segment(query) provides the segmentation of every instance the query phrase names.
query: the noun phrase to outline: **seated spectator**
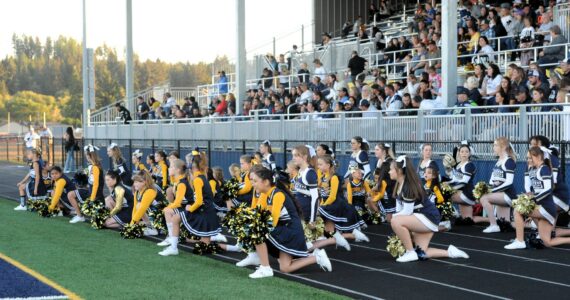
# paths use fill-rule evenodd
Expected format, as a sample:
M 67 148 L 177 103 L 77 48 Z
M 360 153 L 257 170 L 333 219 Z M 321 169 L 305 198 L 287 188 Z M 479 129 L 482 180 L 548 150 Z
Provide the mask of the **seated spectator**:
M 485 36 L 487 40 L 486 41 L 487 43 L 491 48 L 492 51 L 495 47 L 495 43 L 493 39 L 496 37 L 496 33 L 494 29 L 490 27 L 490 22 L 491 20 L 486 18 L 481 17 L 479 20 L 480 33 L 479 44 L 480 46 L 480 38 Z
M 490 64 L 486 71 L 487 75 L 484 82 L 482 95 L 485 100 L 485 105 L 495 105 L 495 95 L 499 88 L 502 78 L 500 71 L 498 66 L 494 64 Z
M 281 101 L 275 101 L 274 103 L 274 107 L 273 114 L 279 115 L 284 114 L 286 113 L 284 105 Z M 279 119 L 278 117 L 277 119 Z
M 570 78 L 570 58 L 567 59 L 562 61 L 560 61 L 560 67 L 562 72 L 561 77 L 566 78 Z
M 311 91 L 314 93 L 318 92 L 322 92 L 327 88 L 321 81 L 321 77 L 315 75 L 312 80 L 310 87 Z
M 176 109 L 174 113 L 174 119 L 179 120 L 186 119 L 187 117 L 187 116 L 184 110 L 180 109 Z M 177 121 L 180 123 L 184 123 L 184 121 Z
M 402 107 L 403 106 L 401 97 L 395 93 L 394 87 L 391 85 L 387 85 L 385 89 L 386 97 L 385 101 L 386 109 L 386 115 L 391 116 L 397 116 L 399 111 Z
M 416 53 L 412 58 L 409 73 L 413 74 L 417 76 L 421 75 L 421 74 L 426 66 L 426 59 L 427 53 L 426 46 L 422 43 L 420 43 L 416 48 Z
M 228 104 L 226 100 L 226 96 L 222 94 L 221 96 L 220 94 L 220 100 L 217 105 L 215 111 L 216 115 L 219 116 L 223 116 L 225 115 L 227 110 Z
M 308 87 L 307 83 L 304 82 L 300 84 L 301 91 L 302 93 L 299 98 L 298 97 L 297 103 L 305 103 L 310 100 L 311 100 L 313 96 L 313 92 L 312 91 L 308 89 Z
M 412 97 L 412 107 L 415 109 L 419 109 L 421 105 L 422 101 L 422 98 L 419 96 L 417 95 Z
M 317 118 L 319 119 L 323 119 L 334 118 L 334 114 L 332 114 L 333 111 L 330 106 L 330 102 L 328 100 L 324 99 L 320 100 L 320 113 Z
M 462 87 L 458 87 L 457 90 L 457 101 L 454 107 L 460 108 L 469 107 L 476 107 L 477 105 L 473 100 L 468 99 L 469 92 L 466 88 Z M 457 109 L 453 111 L 453 114 L 463 114 L 465 113 L 465 109 Z M 477 113 L 474 111 L 472 111 L 472 113 Z
M 322 63 L 319 59 L 315 59 L 313 62 L 315 66 L 314 75 L 319 77 L 320 81 L 322 81 L 325 79 L 327 72 Z
M 184 99 L 184 103 L 182 107 L 182 110 L 188 115 L 190 115 L 192 112 L 193 107 L 189 97 L 185 97 Z
M 260 79 L 257 83 L 260 89 L 257 91 L 261 90 L 261 91 L 265 89 L 268 90 L 273 86 L 273 72 L 267 68 L 264 68 L 261 75 Z
M 428 66 L 429 82 L 431 87 L 432 93 L 433 94 L 438 95 L 439 91 L 442 86 L 442 80 L 441 75 L 436 72 L 436 70 L 435 66 L 430 66 L 429 68 Z
M 527 82 L 527 87 L 532 95 L 533 90 L 538 88 L 542 89 L 543 93 L 546 95 L 550 94 L 549 82 L 542 82 L 541 80 L 542 76 L 538 70 L 529 70 L 527 74 L 528 81 Z
M 413 74 L 408 74 L 407 79 L 407 84 L 403 92 L 405 93 L 409 93 L 413 98 L 417 93 L 417 91 L 419 87 L 419 82 L 418 84 L 417 77 Z
M 428 51 L 426 57 L 425 55 L 426 62 L 425 66 L 432 66 L 436 68 L 434 69 L 441 69 L 441 52 L 437 46 L 435 40 L 434 42 L 433 40 L 428 42 Z
M 477 52 L 478 56 L 473 57 L 473 63 L 493 63 L 496 61 L 494 51 L 492 47 L 489 44 L 487 37 L 483 36 L 482 35 L 479 39 L 479 49 Z
M 469 99 L 471 99 L 475 101 L 478 105 L 479 106 L 483 106 L 484 104 L 483 99 L 479 91 L 478 86 L 478 80 L 475 76 L 472 76 L 468 77 L 464 85 L 464 87 L 468 89 L 469 91 Z
M 560 27 L 558 25 L 554 25 L 550 28 L 551 40 L 550 46 L 557 45 L 561 45 L 561 46 L 552 47 L 544 48 L 539 54 L 538 64 L 541 66 L 548 64 L 554 64 L 564 59 L 566 55 L 565 54 L 565 48 L 563 45 L 567 42 L 565 37 L 562 34 Z
M 364 99 L 360 101 L 359 106 L 360 111 L 362 111 L 362 117 L 378 117 L 378 110 L 373 106 L 371 106 L 371 104 L 368 100 Z
M 415 108 L 414 107 L 412 103 L 412 99 L 410 94 L 407 93 L 403 95 L 402 102 L 402 107 L 399 113 L 400 116 L 408 116 L 417 115 L 417 111 L 413 109 Z
M 162 109 L 166 116 L 170 116 L 171 112 L 171 109 L 173 105 L 176 105 L 176 101 L 172 96 L 171 94 L 167 92 L 163 96 L 163 100 Z
M 158 101 L 153 97 L 151 97 L 149 101 L 148 105 L 150 109 L 149 114 L 149 119 L 154 119 L 156 118 L 156 114 L 155 114 L 157 107 L 158 109 L 161 105 L 159 101 Z
M 522 49 L 530 48 L 534 45 L 535 35 L 534 37 L 535 31 L 533 21 L 531 17 L 525 16 L 523 19 L 524 26 L 519 36 L 520 42 L 519 48 Z M 534 55 L 533 50 L 522 50 L 521 53 L 521 66 L 527 66 Z
M 417 91 L 417 95 L 419 95 L 422 99 L 426 100 L 430 100 L 434 98 L 433 97 L 429 84 L 430 83 L 426 80 L 421 80 Z
M 508 94 L 501 90 L 499 91 L 498 91 L 495 97 L 496 103 L 496 105 L 500 106 L 497 110 L 498 113 L 507 113 L 511 112 L 511 108 L 508 107 L 509 103 L 508 98 Z
M 349 99 L 345 101 L 344 100 L 343 107 L 345 112 L 352 112 L 346 114 L 346 117 L 361 117 L 361 114 L 357 112 L 359 111 L 358 108 L 355 107 L 354 104 L 356 101 L 357 100 L 353 97 L 349 97 Z
M 531 100 L 527 88 L 523 86 L 520 86 L 515 92 L 515 100 L 513 104 L 520 105 L 530 104 Z M 519 108 L 515 108 L 515 112 L 519 112 Z
M 291 95 L 286 95 L 284 99 L 284 111 L 289 114 L 297 114 L 299 113 L 299 109 L 298 104 L 294 102 L 294 100 Z
M 203 117 L 200 111 L 199 107 L 197 107 L 192 109 L 192 113 L 190 117 L 191 118 L 193 118 L 198 119 Z M 197 122 L 196 120 L 195 122 Z

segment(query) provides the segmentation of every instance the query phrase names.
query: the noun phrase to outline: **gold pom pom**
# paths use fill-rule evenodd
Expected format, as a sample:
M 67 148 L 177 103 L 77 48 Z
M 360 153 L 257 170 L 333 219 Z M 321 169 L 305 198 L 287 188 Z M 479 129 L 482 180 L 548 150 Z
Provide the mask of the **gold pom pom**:
M 528 216 L 529 215 L 533 212 L 536 207 L 536 203 L 533 199 L 533 197 L 526 194 L 520 194 L 516 199 L 512 201 L 512 205 L 514 209 L 522 215 Z
M 405 247 L 400 239 L 397 235 L 393 235 L 388 238 L 388 241 L 386 249 L 390 254 L 393 258 L 398 258 L 403 255 L 406 251 Z

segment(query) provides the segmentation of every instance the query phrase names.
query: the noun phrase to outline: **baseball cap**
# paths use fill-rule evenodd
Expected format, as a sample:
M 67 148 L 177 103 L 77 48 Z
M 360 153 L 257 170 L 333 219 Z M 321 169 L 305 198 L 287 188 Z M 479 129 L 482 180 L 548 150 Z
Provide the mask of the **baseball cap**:
M 361 100 L 359 104 L 360 106 L 369 107 L 370 105 L 369 101 L 365 99 Z
M 562 64 L 570 64 L 570 58 L 563 60 L 558 63 Z
M 536 70 L 529 70 L 527 74 L 528 77 L 535 76 L 535 77 L 539 77 L 540 75 L 538 71 Z
M 469 90 L 467 88 L 460 86 L 458 87 L 457 88 L 457 95 L 462 94 L 464 94 L 468 95 L 469 94 Z

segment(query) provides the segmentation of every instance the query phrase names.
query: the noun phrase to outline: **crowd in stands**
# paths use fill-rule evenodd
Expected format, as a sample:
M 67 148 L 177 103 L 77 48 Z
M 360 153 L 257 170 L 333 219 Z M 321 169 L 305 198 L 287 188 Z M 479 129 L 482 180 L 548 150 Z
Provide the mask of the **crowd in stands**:
M 377 5 L 373 4 L 369 7 L 368 23 L 360 16 L 343 24 L 341 37 L 353 36 L 364 42 L 373 42 L 377 52 L 373 61 L 368 61 L 355 50 L 347 61 L 347 70 L 343 80 L 327 70 L 319 58 L 309 62 L 299 62 L 298 68 L 292 68 L 292 61 L 298 53 L 297 46 L 276 58 L 268 54 L 269 67 L 264 69 L 256 87 L 249 90 L 240 105 L 239 115 L 248 116 L 254 111 L 266 118 L 278 118 L 285 113 L 287 118 L 307 118 L 322 119 L 339 117 L 339 112 L 348 112 L 347 117 L 402 116 L 418 114 L 417 109 L 427 109 L 433 114 L 464 113 L 461 109 L 452 110 L 434 109 L 447 107 L 447 101 L 442 99 L 441 52 L 441 7 L 420 1 L 411 22 L 401 36 L 387 40 L 379 26 L 372 26 L 374 20 L 381 20 L 395 11 L 384 0 Z M 455 107 L 479 106 L 473 113 L 518 111 L 517 104 L 535 104 L 563 102 L 570 86 L 570 67 L 565 45 L 567 41 L 558 25 L 553 24 L 553 7 L 563 1 L 508 1 L 463 0 L 458 5 L 458 64 L 465 68 Z M 137 114 L 137 119 L 168 118 L 178 119 L 237 116 L 236 98 L 228 89 L 228 80 L 223 72 L 218 83 L 219 96 L 212 97 L 210 105 L 201 111 L 193 97 L 187 98 L 182 107 L 167 93 L 162 103 L 152 100 L 148 104 L 141 99 Z M 334 42 L 330 33 L 323 33 L 321 48 Z M 536 106 L 527 110 L 561 110 L 556 106 Z M 546 47 L 539 51 L 535 61 L 533 46 L 561 45 L 556 47 Z M 502 71 L 498 65 L 500 59 L 509 61 L 507 69 Z M 395 71 L 400 79 L 388 78 L 387 74 Z M 504 108 L 484 108 L 491 105 L 504 105 Z M 499 57 L 497 50 L 508 52 Z

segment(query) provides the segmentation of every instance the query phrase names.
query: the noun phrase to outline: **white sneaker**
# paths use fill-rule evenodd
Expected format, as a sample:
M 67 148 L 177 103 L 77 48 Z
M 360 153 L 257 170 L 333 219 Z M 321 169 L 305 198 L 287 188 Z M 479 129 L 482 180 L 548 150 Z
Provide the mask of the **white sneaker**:
M 15 210 L 13 211 L 25 211 L 27 210 L 26 206 L 19 205 L 13 209 Z
M 85 218 L 82 216 L 75 216 L 68 222 L 72 224 L 83 222 L 85 221 Z
M 350 245 L 347 240 L 343 237 L 341 233 L 337 231 L 333 236 L 335 238 L 337 247 L 342 247 L 346 249 L 348 251 L 352 250 L 351 249 Z
M 469 255 L 468 254 L 452 245 L 449 245 L 448 250 L 447 249 L 449 258 L 463 258 L 468 259 L 469 257 Z
M 442 228 L 447 231 L 451 230 L 451 222 L 449 221 L 443 221 L 439 223 L 439 227 L 443 227 Z
M 57 217 L 63 217 L 63 213 L 64 212 L 60 211 L 59 212 L 57 215 Z
M 169 238 L 167 238 L 169 237 L 165 238 L 166 239 L 160 242 L 156 244 L 159 246 L 170 246 Z
M 363 233 L 359 230 L 358 229 L 354 229 L 353 232 L 352 232 L 355 237 L 355 242 L 368 242 L 370 241 L 368 237 Z
M 413 251 L 406 251 L 406 253 L 400 257 L 395 260 L 398 262 L 409 262 L 416 261 L 418 260 L 418 256 L 416 252 L 417 251 L 411 250 Z
M 332 272 L 332 266 L 329 258 L 325 251 L 325 250 L 320 249 L 316 249 L 313 253 L 316 259 L 317 264 L 324 270 L 328 272 Z
M 172 247 L 168 247 L 162 251 L 158 253 L 159 255 L 164 256 L 178 255 L 179 253 L 178 248 Z
M 496 233 L 501 231 L 499 226 L 497 225 L 490 225 L 481 232 L 486 233 Z
M 534 221 L 533 219 L 530 224 L 530 228 L 533 229 L 537 229 L 538 228 L 535 222 Z
M 227 243 L 227 239 L 224 235 L 220 233 L 215 236 L 211 237 L 211 242 L 216 242 Z
M 236 266 L 240 267 L 244 267 L 252 265 L 258 266 L 261 264 L 259 256 L 254 252 L 250 253 L 248 253 L 247 257 L 240 261 L 236 263 Z
M 143 235 L 146 236 L 156 236 L 158 235 L 158 231 L 156 229 L 152 228 L 145 228 L 143 231 Z
M 307 241 L 306 244 L 307 250 L 311 249 L 312 247 L 313 249 L 313 243 L 309 241 Z
M 268 277 L 272 277 L 273 275 L 273 271 L 271 267 L 269 266 L 259 266 L 254 273 L 249 274 L 249 277 L 253 279 L 256 279 Z
M 526 247 L 526 243 L 523 241 L 519 241 L 515 239 L 512 243 L 505 246 L 504 245 L 504 249 L 512 250 L 519 249 L 525 249 Z

